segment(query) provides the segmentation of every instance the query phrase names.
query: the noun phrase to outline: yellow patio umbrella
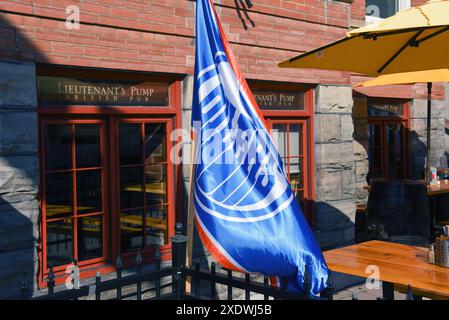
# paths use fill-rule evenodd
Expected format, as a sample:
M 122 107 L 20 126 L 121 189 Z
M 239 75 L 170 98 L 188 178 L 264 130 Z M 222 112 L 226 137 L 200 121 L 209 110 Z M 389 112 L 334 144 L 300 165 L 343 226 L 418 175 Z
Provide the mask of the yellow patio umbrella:
M 368 87 L 401 84 L 410 84 L 427 82 L 428 93 L 427 112 L 427 148 L 426 171 L 426 182 L 430 182 L 430 153 L 431 139 L 430 135 L 431 127 L 431 105 L 432 83 L 435 82 L 449 82 L 449 69 L 436 69 L 434 70 L 430 70 L 410 72 L 391 74 L 382 75 L 364 82 L 356 85 L 355 87 Z
M 449 49 L 449 0 L 434 0 L 417 7 L 402 11 L 391 17 L 370 25 L 348 32 L 345 38 L 279 63 L 279 67 L 292 68 L 309 68 L 348 71 L 373 76 L 385 74 L 445 68 L 449 68 L 449 61 L 447 53 Z

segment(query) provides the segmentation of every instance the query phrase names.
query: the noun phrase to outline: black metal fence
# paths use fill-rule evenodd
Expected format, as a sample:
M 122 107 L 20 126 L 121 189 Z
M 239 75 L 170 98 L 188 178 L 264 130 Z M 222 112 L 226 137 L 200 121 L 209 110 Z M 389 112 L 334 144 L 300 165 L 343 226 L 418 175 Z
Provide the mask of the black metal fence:
M 216 284 L 224 285 L 227 289 L 227 299 L 232 301 L 234 289 L 244 290 L 245 300 L 250 300 L 252 293 L 257 293 L 263 296 L 266 301 L 271 297 L 275 299 L 304 300 L 331 300 L 333 296 L 333 288 L 330 274 L 327 289 L 321 293 L 320 297 L 313 297 L 305 293 L 294 292 L 287 290 L 287 279 L 282 279 L 280 288 L 268 285 L 268 277 L 264 277 L 263 283 L 250 280 L 250 274 L 245 274 L 244 278 L 238 277 L 230 270 L 225 270 L 226 274 L 217 272 L 216 264 L 212 263 L 209 270 L 200 268 L 200 264 L 196 262 L 193 267 L 186 267 L 186 253 L 187 237 L 182 234 L 182 224 L 175 224 L 176 235 L 172 239 L 172 266 L 168 268 L 161 268 L 160 257 L 156 257 L 155 270 L 146 272 L 142 270 L 142 255 L 138 253 L 136 259 L 136 272 L 130 275 L 122 276 L 122 264 L 119 257 L 116 262 L 116 279 L 102 280 L 100 272 L 96 274 L 95 284 L 82 286 L 78 288 L 68 289 L 55 292 L 55 275 L 51 266 L 47 281 L 47 293 L 31 299 L 36 300 L 46 300 L 50 299 L 61 300 L 67 299 L 72 300 L 95 296 L 95 300 L 101 300 L 104 292 L 116 291 L 116 296 L 109 299 L 124 300 L 123 287 L 135 286 L 135 299 L 140 300 L 161 299 L 176 300 L 217 300 Z M 153 295 L 144 296 L 142 290 L 142 283 L 154 281 L 155 286 L 147 291 L 154 291 Z M 21 289 L 22 299 L 29 299 L 30 291 L 24 279 Z M 162 294 L 161 278 L 171 277 L 171 284 L 165 285 L 167 293 Z M 202 293 L 201 281 L 210 282 L 210 289 L 207 294 Z M 308 289 L 310 285 L 309 277 L 306 270 L 305 281 L 305 288 Z M 191 291 L 186 293 L 186 280 L 191 284 Z

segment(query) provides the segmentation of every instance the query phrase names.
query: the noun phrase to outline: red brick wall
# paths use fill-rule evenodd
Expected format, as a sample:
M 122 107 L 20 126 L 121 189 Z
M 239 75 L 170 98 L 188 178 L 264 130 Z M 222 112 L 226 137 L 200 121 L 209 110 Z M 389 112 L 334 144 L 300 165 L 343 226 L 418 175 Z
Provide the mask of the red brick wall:
M 194 1 L 186 0 L 98 0 L 74 1 L 38 0 L 0 0 L 0 31 L 1 58 L 81 66 L 179 73 L 192 73 L 194 62 Z M 297 0 L 291 1 L 261 0 L 253 1 L 254 6 L 245 12 L 237 8 L 234 0 L 221 0 L 216 7 L 243 72 L 247 78 L 302 82 L 349 83 L 349 73 L 306 70 L 280 69 L 275 66 L 279 62 L 343 36 L 347 30 L 349 18 L 349 5 L 341 2 L 316 0 Z M 81 30 L 69 30 L 65 28 L 66 6 L 74 4 L 80 6 Z
M 98 67 L 159 72 L 193 73 L 194 59 L 194 25 L 195 1 L 189 0 L 0 0 L 0 58 L 79 66 Z M 312 83 L 337 84 L 351 84 L 351 78 L 348 72 L 288 69 L 277 68 L 278 62 L 339 38 L 345 35 L 351 19 L 363 19 L 365 12 L 365 0 L 355 0 L 351 5 L 336 1 L 310 0 L 255 0 L 251 9 L 242 10 L 242 2 L 231 0 L 216 0 L 216 7 L 242 71 L 247 78 Z M 67 5 L 76 5 L 80 7 L 81 29 L 69 30 L 65 28 L 66 10 Z
M 429 1 L 427 0 L 411 0 L 411 6 L 418 6 L 423 4 Z
M 351 9 L 351 18 L 357 20 L 365 20 L 366 10 L 366 0 L 354 0 L 350 7 Z

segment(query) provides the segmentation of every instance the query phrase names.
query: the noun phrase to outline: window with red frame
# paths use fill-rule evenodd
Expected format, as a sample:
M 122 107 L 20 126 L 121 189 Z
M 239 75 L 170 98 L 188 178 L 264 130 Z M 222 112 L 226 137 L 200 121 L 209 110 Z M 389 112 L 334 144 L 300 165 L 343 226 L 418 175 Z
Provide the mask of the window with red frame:
M 402 101 L 388 100 L 368 100 L 368 151 L 369 169 L 368 180 L 374 178 L 404 179 L 409 177 L 409 144 L 410 136 L 408 110 L 408 104 Z
M 81 277 L 92 276 L 99 267 L 106 272 L 113 270 L 109 267 L 120 253 L 125 266 L 135 263 L 136 249 L 142 252 L 144 260 L 152 261 L 156 249 L 160 249 L 162 260 L 169 259 L 171 250 L 170 238 L 174 233 L 175 209 L 179 189 L 175 182 L 179 172 L 179 166 L 171 162 L 170 149 L 173 142 L 169 140 L 172 130 L 181 126 L 180 111 L 180 80 L 167 76 L 73 68 L 69 70 L 60 67 L 38 66 L 39 109 L 41 174 L 40 199 L 41 217 L 40 286 L 44 286 L 50 265 L 54 267 L 57 284 L 64 280 L 66 266 L 76 260 L 81 270 Z M 92 92 L 92 96 L 83 93 Z

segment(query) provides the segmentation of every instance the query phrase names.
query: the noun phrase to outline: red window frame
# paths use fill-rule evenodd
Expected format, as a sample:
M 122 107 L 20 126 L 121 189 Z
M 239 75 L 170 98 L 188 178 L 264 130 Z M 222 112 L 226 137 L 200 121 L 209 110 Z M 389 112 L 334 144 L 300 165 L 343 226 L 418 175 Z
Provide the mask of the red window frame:
M 122 123 L 133 123 L 137 124 L 152 123 L 164 123 L 166 126 L 166 150 L 168 151 L 166 155 L 167 173 L 167 202 L 162 205 L 167 205 L 168 239 L 175 234 L 174 230 L 175 218 L 175 202 L 170 200 L 175 198 L 174 191 L 175 187 L 174 170 L 173 165 L 170 160 L 170 152 L 172 149 L 172 142 L 170 138 L 170 135 L 172 131 L 172 119 L 168 118 L 141 118 L 130 117 L 124 118 L 116 119 L 115 126 L 115 141 L 119 141 L 119 134 L 118 126 Z M 119 155 L 118 150 L 115 156 L 114 155 L 115 162 L 113 174 L 116 178 L 116 191 L 118 191 L 114 203 L 117 209 L 114 219 L 115 219 L 114 223 L 117 227 L 113 228 L 118 232 L 118 236 L 114 240 L 112 247 L 113 252 L 118 252 L 120 247 L 120 194 L 120 172 Z M 134 264 L 132 260 L 136 256 L 136 252 L 124 252 L 120 255 L 125 262 L 124 265 Z M 171 244 L 169 243 L 160 247 L 161 256 L 168 257 L 171 253 Z M 144 254 L 151 257 L 154 253 L 154 248 L 144 248 L 143 253 Z M 145 219 L 145 213 L 143 219 L 144 229 L 146 228 Z M 144 138 L 144 130 L 142 130 L 142 138 Z M 144 207 L 148 207 L 145 203 L 145 196 L 144 199 Z M 151 261 L 151 259 L 144 259 L 144 261 Z M 145 157 L 145 153 L 143 153 L 143 157 Z
M 44 173 L 43 169 L 43 136 L 41 132 L 44 123 L 61 121 L 85 123 L 94 122 L 104 122 L 104 158 L 106 162 L 108 172 L 105 178 L 103 188 L 110 186 L 106 191 L 107 195 L 103 203 L 104 210 L 110 210 L 105 215 L 111 217 L 103 226 L 104 230 L 103 249 L 106 251 L 101 259 L 90 260 L 79 264 L 81 279 L 95 276 L 96 272 L 107 273 L 115 271 L 115 261 L 118 255 L 119 241 L 119 212 L 118 201 L 110 201 L 118 198 L 119 190 L 119 180 L 117 176 L 118 168 L 118 143 L 107 143 L 117 141 L 119 121 L 166 122 L 171 129 L 177 129 L 182 127 L 181 110 L 181 84 L 182 76 L 159 74 L 133 73 L 121 71 L 114 71 L 90 69 L 66 68 L 44 65 L 37 65 L 37 75 L 73 77 L 81 76 L 102 79 L 133 80 L 140 79 L 160 81 L 167 81 L 169 85 L 169 106 L 144 107 L 128 106 L 114 106 L 108 107 L 92 105 L 56 105 L 39 104 L 38 108 L 39 122 L 39 152 L 41 177 Z M 183 217 L 182 176 L 182 164 L 171 163 L 169 153 L 172 145 L 181 143 L 182 137 L 177 137 L 177 141 L 171 141 L 171 135 L 167 135 L 167 159 L 170 163 L 170 178 L 167 171 L 167 196 L 172 202 L 171 208 L 168 212 L 168 239 L 174 234 L 174 225 L 176 221 L 182 221 Z M 38 285 L 41 289 L 47 285 L 46 279 L 48 272 L 44 253 L 46 245 L 42 221 L 44 217 L 42 213 L 43 203 L 43 180 L 41 179 L 39 197 L 40 216 L 39 269 Z M 171 259 L 171 242 L 160 248 L 161 260 L 166 261 Z M 56 284 L 64 283 L 66 265 L 54 269 L 56 276 Z M 135 264 L 135 253 L 122 254 L 124 268 Z M 154 262 L 154 250 L 142 250 L 144 262 Z
M 386 137 L 386 127 L 389 125 L 394 125 L 401 124 L 405 130 L 402 133 L 402 138 L 405 143 L 402 146 L 402 150 L 404 161 L 404 179 L 410 178 L 410 146 L 411 142 L 410 129 L 410 102 L 401 100 L 400 101 L 393 99 L 370 99 L 367 103 L 378 103 L 382 104 L 387 103 L 398 103 L 402 104 L 403 111 L 403 115 L 385 117 L 381 116 L 368 116 L 368 125 L 378 125 L 381 127 L 380 148 L 381 156 L 380 154 L 381 164 L 381 178 L 388 178 L 387 162 L 386 155 L 388 155 L 388 147 Z M 372 152 L 371 142 L 368 140 L 368 152 Z M 369 163 L 370 172 L 373 168 L 372 163 Z
M 73 233 L 74 237 L 72 241 L 74 246 L 73 251 L 74 255 L 74 259 L 78 260 L 78 235 L 77 230 L 78 226 L 76 222 L 80 217 L 95 216 L 101 215 L 103 220 L 102 227 L 102 233 L 103 249 L 102 256 L 94 259 L 78 262 L 79 267 L 94 264 L 103 261 L 107 258 L 106 245 L 108 236 L 106 227 L 109 219 L 107 212 L 109 211 L 108 200 L 108 196 L 106 188 L 108 184 L 107 175 L 108 168 L 107 153 L 105 147 L 105 124 L 103 120 L 71 120 L 67 119 L 55 120 L 48 120 L 46 119 L 41 121 L 40 130 L 40 139 L 42 150 L 40 155 L 41 161 L 41 180 L 40 205 L 42 217 L 41 222 L 42 250 L 42 256 L 46 258 L 47 248 L 46 243 L 47 235 L 44 231 L 48 222 L 58 221 L 65 218 L 57 217 L 47 219 L 46 192 L 46 178 L 47 174 L 55 173 L 68 172 L 72 173 L 73 213 Z M 58 170 L 46 170 L 45 165 L 44 136 L 45 124 L 67 124 L 72 126 L 72 141 L 71 145 L 72 151 L 72 166 L 70 169 Z M 101 166 L 93 168 L 76 168 L 76 153 L 75 155 L 76 142 L 74 138 L 75 134 L 75 124 L 100 124 L 100 140 Z M 77 181 L 76 176 L 77 172 L 94 169 L 102 171 L 101 177 L 102 183 L 102 212 L 98 212 L 79 215 L 77 211 L 77 190 L 76 185 Z M 57 273 L 65 270 L 67 265 L 54 267 L 54 271 Z M 46 259 L 42 259 L 42 270 L 48 270 Z
M 270 131 L 272 128 L 273 124 L 301 124 L 303 129 L 303 157 L 304 201 L 304 213 L 312 228 L 316 227 L 315 183 L 314 178 L 314 134 L 314 90 L 313 86 L 309 85 L 290 83 L 277 83 L 258 81 L 253 81 L 249 83 L 252 89 L 265 90 L 300 91 L 304 93 L 304 110 L 270 110 L 260 109 Z

